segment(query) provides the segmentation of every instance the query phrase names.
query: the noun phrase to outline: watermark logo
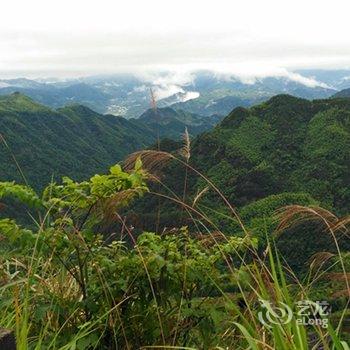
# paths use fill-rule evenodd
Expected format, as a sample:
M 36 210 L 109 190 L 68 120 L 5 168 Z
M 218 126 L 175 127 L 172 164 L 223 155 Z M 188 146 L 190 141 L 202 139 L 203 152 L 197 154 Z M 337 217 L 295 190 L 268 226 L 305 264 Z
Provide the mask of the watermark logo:
M 330 313 L 330 304 L 326 301 L 320 301 L 302 300 L 295 303 L 295 311 L 293 312 L 292 308 L 283 302 L 279 302 L 278 304 L 274 304 L 267 300 L 260 299 L 261 309 L 258 314 L 258 318 L 263 325 L 270 328 L 274 325 L 281 325 L 290 323 L 292 321 L 293 317 L 297 324 L 302 325 L 319 326 L 324 328 L 328 328 L 328 317 Z
M 262 310 L 258 312 L 258 317 L 261 323 L 268 327 L 270 327 L 275 324 L 286 324 L 291 321 L 293 316 L 293 312 L 289 306 L 282 302 L 280 302 L 277 306 L 272 304 L 270 301 L 260 299 Z

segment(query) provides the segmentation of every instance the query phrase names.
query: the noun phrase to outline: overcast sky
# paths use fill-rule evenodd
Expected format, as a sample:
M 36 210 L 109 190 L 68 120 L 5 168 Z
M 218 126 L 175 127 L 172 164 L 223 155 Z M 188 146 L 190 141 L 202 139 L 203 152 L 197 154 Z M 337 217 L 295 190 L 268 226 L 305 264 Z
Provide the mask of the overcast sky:
M 137 72 L 166 69 L 187 70 L 207 68 L 239 74 L 254 75 L 274 74 L 282 69 L 309 68 L 350 68 L 350 4 L 349 0 L 318 1 L 310 0 L 211 0 L 124 0 L 18 0 L 14 1 L 4 1 L 1 5 L 0 36 L 0 77 L 79 76 L 104 73 Z

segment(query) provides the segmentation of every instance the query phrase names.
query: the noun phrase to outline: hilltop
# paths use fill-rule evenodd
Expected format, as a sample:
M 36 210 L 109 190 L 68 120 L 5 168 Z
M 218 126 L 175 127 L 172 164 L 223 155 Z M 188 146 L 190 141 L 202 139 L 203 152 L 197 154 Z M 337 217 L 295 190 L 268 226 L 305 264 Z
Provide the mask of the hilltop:
M 18 92 L 6 96 L 0 96 L 0 125 L 1 133 L 9 148 L 1 141 L 0 170 L 0 179 L 5 180 L 13 180 L 22 181 L 13 156 L 15 157 L 31 185 L 39 187 L 49 181 L 51 177 L 60 178 L 63 174 L 79 179 L 102 171 L 111 164 L 118 162 L 131 152 L 149 147 L 157 141 L 158 127 L 160 136 L 176 140 L 180 140 L 187 127 L 191 136 L 212 128 L 221 118 L 217 116 L 205 117 L 186 112 L 176 111 L 170 108 L 159 108 L 156 113 L 152 110 L 148 110 L 137 119 L 127 119 L 117 116 L 100 114 L 83 105 L 73 104 L 55 110 L 40 104 Z
M 316 72 L 309 72 L 291 73 L 284 76 L 244 79 L 229 73 L 221 74 L 207 70 L 200 70 L 191 73 L 177 80 L 172 72 L 159 72 L 153 76 L 143 77 L 127 74 L 120 74 L 67 79 L 44 79 L 32 80 L 23 78 L 13 79 L 0 79 L 0 95 L 7 95 L 13 92 L 18 91 L 51 108 L 58 108 L 72 103 L 83 104 L 96 111 L 105 114 L 122 115 L 127 118 L 138 118 L 150 105 L 150 88 L 154 89 L 155 96 L 159 107 L 170 107 L 192 113 L 208 116 L 215 114 L 226 115 L 234 108 L 238 106 L 250 106 L 265 101 L 276 94 L 287 93 L 292 95 L 309 99 L 329 97 L 342 88 L 350 87 L 347 78 L 349 72 L 332 71 L 320 75 Z M 314 74 L 318 77 L 317 81 L 313 78 Z
M 346 88 L 348 89 L 344 89 L 340 91 L 333 95 L 333 98 L 349 98 L 350 96 L 350 88 Z
M 18 92 L 11 95 L 0 97 L 0 127 L 1 133 L 9 148 L 1 141 L 0 166 L 0 179 L 5 180 L 15 180 L 23 182 L 12 156 L 14 154 L 29 183 L 36 187 L 40 187 L 52 178 L 60 178 L 63 174 L 77 178 L 83 178 L 99 171 L 103 172 L 108 166 L 122 159 L 126 154 L 145 147 L 154 142 L 155 136 L 153 132 L 144 125 L 140 126 L 137 122 L 112 115 L 101 115 L 84 106 L 74 105 L 54 110 L 39 104 Z
M 170 107 L 165 107 L 163 108 L 158 108 L 157 110 L 149 109 L 140 116 L 137 120 L 149 126 L 153 130 L 157 130 L 159 124 L 159 133 L 160 137 L 179 139 L 183 134 L 186 127 L 191 135 L 196 135 L 208 130 L 215 126 L 215 125 L 223 118 L 217 115 L 203 116 L 193 113 L 180 110 L 176 110 Z
M 333 208 L 347 210 L 350 200 L 349 184 L 350 158 L 350 100 L 317 100 L 311 101 L 286 95 L 278 95 L 263 103 L 248 109 L 244 108 L 236 108 L 214 129 L 198 137 L 192 146 L 195 164 L 210 174 L 215 174 L 222 188 L 230 188 L 232 201 L 239 204 L 246 204 L 254 200 L 283 191 L 306 191 Z M 219 174 L 226 174 L 222 179 Z M 210 154 L 207 146 L 210 145 Z
M 235 109 L 214 128 L 201 134 L 192 141 L 190 163 L 213 181 L 233 205 L 241 208 L 274 195 L 285 193 L 303 193 L 309 195 L 323 206 L 340 214 L 348 213 L 350 206 L 350 99 L 328 99 L 311 101 L 287 95 L 277 95 L 266 102 L 250 108 L 239 107 Z M 166 185 L 176 193 L 182 193 L 184 180 L 183 167 L 173 163 L 166 171 Z M 189 176 L 187 190 L 190 198 L 203 189 L 203 181 L 195 176 Z M 203 205 L 218 209 L 218 201 L 208 193 L 202 197 Z M 171 215 L 164 214 L 162 218 L 167 218 L 164 224 L 170 227 L 177 219 L 173 210 Z M 146 223 L 155 221 L 147 218 Z

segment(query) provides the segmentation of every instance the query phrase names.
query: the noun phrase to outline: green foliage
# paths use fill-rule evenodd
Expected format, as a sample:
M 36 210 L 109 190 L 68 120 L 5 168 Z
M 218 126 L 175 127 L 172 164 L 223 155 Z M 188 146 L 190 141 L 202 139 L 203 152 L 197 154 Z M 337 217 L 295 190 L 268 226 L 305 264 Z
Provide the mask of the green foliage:
M 345 214 L 350 200 L 350 181 L 349 177 L 350 169 L 350 112 L 339 109 L 331 109 L 325 112 L 319 113 L 310 121 L 307 139 L 305 145 L 305 156 L 307 163 L 304 168 L 306 172 L 302 175 L 305 179 L 306 188 L 313 196 L 317 196 L 323 199 L 323 202 L 334 208 L 340 208 Z
M 184 131 L 187 127 L 189 133 L 194 136 L 211 128 L 219 122 L 223 118 L 216 116 L 204 117 L 197 114 L 180 110 L 175 110 L 169 107 L 157 108 L 157 110 L 150 109 L 143 113 L 137 120 L 138 123 L 143 123 L 148 126 L 152 130 L 158 132 L 161 138 L 167 137 L 176 140 L 181 139 L 184 133 Z
M 277 195 L 272 195 L 252 203 L 244 207 L 240 210 L 240 215 L 246 224 L 250 232 L 252 232 L 258 239 L 261 247 L 265 247 L 267 239 L 274 234 L 280 219 L 278 215 L 278 210 L 289 205 L 297 205 L 308 206 L 317 205 L 317 202 L 312 199 L 308 194 L 302 193 L 282 193 Z M 294 250 L 294 246 L 287 241 L 284 242 L 287 247 L 285 250 L 286 252 Z M 312 245 L 313 243 L 306 238 L 304 243 Z M 287 253 L 285 257 L 289 263 L 290 261 L 290 255 Z M 310 257 L 312 255 L 303 253 L 306 257 Z
M 155 139 L 155 134 L 144 125 L 115 116 L 99 114 L 85 107 L 75 105 L 57 110 L 53 110 L 36 103 L 21 94 L 15 94 L 0 98 L 0 127 L 1 131 L 0 146 L 0 179 L 5 182 L 14 180 L 19 183 L 24 181 L 13 158 L 14 155 L 29 184 L 37 190 L 41 190 L 51 179 L 57 180 L 64 176 L 72 177 L 81 180 L 96 173 L 102 173 L 107 166 L 121 160 L 128 154 L 152 144 Z
M 18 93 L 14 93 L 9 96 L 0 96 L 0 112 L 18 112 L 22 113 L 25 112 L 38 113 L 51 111 L 48 107 L 43 106 L 36 103 L 32 100 L 24 95 Z
M 273 195 L 252 203 L 244 207 L 240 211 L 240 215 L 246 220 L 251 220 L 257 218 L 269 218 L 275 214 L 277 210 L 284 207 L 288 205 L 301 205 L 306 206 L 317 205 L 318 203 L 313 200 L 311 196 L 305 193 L 290 193 L 282 193 L 277 195 Z
M 12 254 L 15 248 L 16 249 L 23 252 L 24 251 L 29 250 L 34 246 L 35 240 L 35 234 L 31 230 L 21 227 L 13 220 L 7 218 L 0 220 L 0 234 L 4 240 L 8 240 L 11 248 Z M 4 255 L 9 248 L 3 241 L 0 250 Z
M 31 207 L 38 207 L 42 206 L 42 202 L 35 192 L 30 187 L 22 185 L 16 184 L 13 182 L 0 182 L 0 199 L 7 198 L 5 197 L 10 197 L 14 198 L 27 205 Z
M 286 205 L 318 205 L 334 212 L 338 215 L 346 215 L 349 211 L 350 167 L 350 140 L 349 136 L 350 114 L 350 100 L 322 100 L 310 101 L 285 95 L 279 95 L 260 105 L 250 108 L 236 108 L 214 129 L 201 135 L 192 142 L 190 166 L 202 172 L 203 177 L 188 169 L 185 203 L 192 203 L 197 194 L 201 194 L 195 206 L 209 217 L 214 229 L 224 230 L 236 235 L 242 235 L 242 230 L 220 195 L 206 182 L 208 178 L 238 211 L 250 231 L 257 235 L 262 247 L 277 225 L 277 218 L 274 211 Z M 279 246 L 288 262 L 297 272 L 304 271 L 311 255 L 320 250 L 330 248 L 333 252 L 335 248 L 330 238 L 324 235 L 320 226 L 307 225 L 295 228 L 279 238 Z M 147 212 L 147 216 L 139 226 L 141 230 L 176 226 L 179 222 L 190 225 L 179 213 L 179 204 L 160 199 L 156 201 L 148 197 L 144 204 L 139 203 L 131 215 L 139 214 L 143 219 L 146 215 L 138 212 Z M 183 192 L 185 166 L 175 160 L 164 172 L 164 194 Z M 342 240 L 342 248 L 346 249 L 347 245 Z M 158 227 L 153 224 L 160 220 Z
M 239 151 L 246 156 L 248 160 L 254 163 L 263 161 L 264 150 L 270 146 L 274 138 L 274 134 L 270 125 L 266 122 L 254 116 L 248 116 L 239 124 L 238 128 L 234 128 L 236 132 L 232 133 L 227 130 L 222 130 L 222 135 L 227 141 L 228 146 L 233 148 Z
M 340 213 L 347 213 L 349 209 L 349 188 L 350 140 L 349 136 L 350 114 L 350 102 L 343 100 L 318 100 L 312 102 L 285 95 L 272 97 L 268 102 L 248 109 L 238 108 L 233 111 L 212 131 L 202 135 L 194 141 L 191 160 L 193 165 L 215 180 L 217 185 L 226 192 L 231 202 L 239 206 L 245 205 L 269 195 L 285 192 L 303 192 L 308 193 L 323 205 Z M 220 173 L 220 164 L 226 164 L 225 176 Z
M 219 245 L 206 246 L 199 240 L 191 238 L 186 228 L 180 229 L 176 234 L 161 236 L 151 233 L 145 233 L 139 236 L 130 250 L 125 242 L 116 240 L 106 245 L 106 237 L 99 229 L 107 214 L 106 204 L 115 211 L 128 204 L 132 198 L 143 194 L 147 189 L 140 161 L 137 160 L 134 172 L 126 173 L 118 166 L 112 166 L 108 175 L 96 175 L 88 181 L 77 183 L 66 177 L 61 185 L 51 184 L 44 190 L 43 201 L 49 215 L 37 233 L 19 227 L 13 220 L 5 219 L 0 221 L 0 232 L 3 236 L 1 263 L 3 267 L 0 272 L 9 283 L 8 287 L 0 291 L 3 297 L 15 304 L 24 298 L 30 297 L 31 331 L 34 336 L 32 346 L 39 340 L 43 347 L 56 348 L 65 345 L 87 326 L 89 336 L 84 335 L 77 343 L 78 348 L 99 343 L 99 347 L 124 346 L 140 347 L 144 344 L 157 344 L 159 339 L 200 345 L 204 342 L 209 344 L 220 341 L 216 334 L 222 326 L 218 319 L 223 309 L 211 304 L 212 296 L 218 293 L 218 288 L 225 290 L 235 287 L 235 283 L 229 274 L 230 269 L 225 264 L 225 257 L 239 251 L 244 252 L 251 243 L 249 239 L 233 237 Z M 6 267 L 12 258 L 22 263 L 15 268 L 16 274 L 8 274 Z M 28 289 L 17 286 L 16 281 L 20 282 L 28 277 Z M 12 310 L 10 303 L 0 304 L 1 308 L 9 307 L 8 312 Z M 67 288 L 67 293 L 58 288 L 63 282 Z M 30 258 L 33 247 L 36 251 L 34 261 Z M 19 290 L 13 294 L 12 282 Z M 9 192 L 17 197 L 17 191 Z M 133 241 L 133 233 L 127 228 Z M 45 337 L 39 337 L 44 329 Z M 210 328 L 212 336 L 206 334 Z
M 16 329 L 18 347 L 25 349 L 138 349 L 146 346 L 208 349 L 217 348 L 258 348 L 262 342 L 272 348 L 297 349 L 306 349 L 308 345 L 307 332 L 304 326 L 296 324 L 294 320 L 288 325 L 274 325 L 271 329 L 258 322 L 259 299 L 268 299 L 270 295 L 294 308 L 293 299 L 298 300 L 305 290 L 297 285 L 287 286 L 282 268 L 271 247 L 267 245 L 270 260 L 268 266 L 260 258 L 257 250 L 258 240 L 250 235 L 227 235 L 220 231 L 201 235 L 187 227 L 177 228 L 162 234 L 144 232 L 137 237 L 133 228 L 121 218 L 120 210 L 148 191 L 146 184 L 147 175 L 142 169 L 142 162 L 138 159 L 132 172 L 124 172 L 119 165 L 111 167 L 108 175 L 96 175 L 86 181 L 76 182 L 66 177 L 61 184 L 52 183 L 44 190 L 41 202 L 46 211 L 36 230 L 23 229 L 12 220 L 6 219 L 0 221 L 1 246 L 0 263 L 0 326 Z M 241 209 L 243 217 L 255 225 L 254 219 L 269 217 L 277 207 L 290 203 L 306 204 L 313 201 L 308 195 L 286 193 L 267 198 Z M 31 203 L 28 197 L 38 198 L 31 189 L 11 183 L 1 183 L 7 194 Z M 317 334 L 319 342 L 328 342 L 328 331 L 320 329 Z M 339 343 L 341 337 L 331 334 L 333 341 Z M 271 281 L 265 281 L 267 276 L 271 276 Z
M 12 198 L 37 209 L 35 226 L 22 226 L 10 219 L 0 219 L 0 327 L 15 328 L 20 349 L 136 349 L 148 346 L 208 349 L 219 348 L 244 349 L 248 348 L 307 349 L 309 345 L 308 334 L 316 334 L 320 344 L 339 350 L 343 350 L 342 332 L 307 327 L 298 324 L 294 318 L 287 324 L 275 324 L 268 328 L 259 321 L 260 299 L 282 302 L 295 310 L 295 302 L 309 296 L 321 296 L 328 300 L 336 288 L 341 288 L 341 281 L 321 281 L 320 275 L 307 275 L 307 265 L 314 254 L 326 250 L 338 255 L 339 261 L 329 267 L 332 274 L 345 273 L 349 267 L 348 257 L 338 249 L 348 250 L 346 234 L 336 244 L 328 228 L 337 227 L 334 216 L 329 214 L 331 225 L 321 220 L 299 222 L 276 235 L 275 231 L 279 218 L 275 211 L 286 205 L 307 206 L 321 204 L 345 213 L 348 209 L 349 105 L 343 101 L 308 101 L 287 96 L 277 96 L 261 106 L 233 111 L 218 127 L 195 140 L 189 162 L 203 171 L 204 175 L 186 166 L 182 158 L 165 169 L 167 192 L 158 193 L 162 201 L 158 200 L 154 188 L 163 183 L 163 176 L 151 178 L 160 181 L 149 189 L 146 183 L 148 176 L 139 157 L 133 171 L 126 172 L 118 165 L 111 167 L 108 174 L 96 175 L 84 181 L 64 177 L 61 184 L 52 180 L 39 197 L 31 188 L 11 182 L 0 182 L 0 198 Z M 86 152 L 92 152 L 92 134 L 101 136 L 104 125 L 94 112 L 75 106 L 54 113 L 54 118 L 68 118 L 73 126 L 84 129 L 81 113 L 92 122 L 90 131 L 80 141 Z M 157 231 L 135 229 L 124 215 L 133 200 L 146 194 L 139 208 L 149 216 L 149 221 Z M 28 128 L 52 111 L 27 106 Z M 347 305 L 344 299 L 334 298 L 337 313 L 332 321 L 335 327 L 343 321 L 339 315 Z M 298 275 L 306 276 L 306 281 L 294 281 L 298 277 L 289 278 L 291 267 Z M 177 207 L 165 205 L 165 198 L 169 201 L 169 191 Z M 11 118 L 19 113 L 12 104 L 9 112 Z M 18 120 L 10 127 L 21 129 L 23 120 Z M 32 102 L 20 98 L 16 103 L 25 105 Z M 74 160 L 82 155 L 77 146 Z M 347 222 L 339 226 L 346 233 Z M 269 243 L 276 238 L 276 249 Z M 153 207 L 157 217 L 149 215 Z M 115 134 L 106 137 L 111 141 Z M 320 289 L 313 289 L 318 282 Z M 171 148 L 177 145 L 166 143 Z M 172 193 L 169 184 L 175 188 Z

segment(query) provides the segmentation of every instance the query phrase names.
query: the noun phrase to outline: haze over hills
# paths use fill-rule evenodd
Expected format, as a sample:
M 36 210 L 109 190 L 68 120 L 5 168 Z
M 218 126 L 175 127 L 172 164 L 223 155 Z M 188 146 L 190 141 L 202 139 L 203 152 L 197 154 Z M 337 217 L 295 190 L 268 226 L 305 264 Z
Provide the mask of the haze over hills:
M 251 77 L 239 77 L 225 73 L 217 73 L 209 71 L 201 71 L 180 74 L 171 72 L 164 72 L 140 75 L 124 74 L 68 79 L 40 79 L 36 80 L 22 79 L 14 79 L 0 80 L 0 94 L 4 95 L 18 91 L 32 98 L 38 102 L 54 108 L 61 107 L 70 103 L 77 103 L 85 105 L 100 113 L 106 113 L 123 116 L 127 118 L 137 118 L 150 107 L 150 88 L 153 88 L 160 107 L 172 106 L 176 109 L 180 109 L 189 112 L 209 116 L 213 114 L 226 115 L 234 108 L 238 106 L 250 106 L 268 99 L 276 94 L 285 93 L 304 98 L 310 99 L 330 97 L 339 90 L 350 86 L 350 70 L 330 71 L 309 70 L 311 71 L 286 72 L 279 76 Z
M 15 79 L 11 80 L 4 80 L 0 81 L 0 95 L 7 95 L 15 92 L 19 92 L 31 98 L 37 102 L 53 108 L 57 108 L 62 107 L 68 104 L 76 103 L 83 104 L 98 111 L 104 111 L 109 102 L 109 98 L 101 91 L 88 84 L 74 81 L 69 84 L 54 83 L 50 84 L 38 82 L 26 79 Z
M 321 82 L 337 90 L 341 90 L 349 87 L 350 77 L 350 69 L 338 69 L 334 70 L 320 69 L 299 69 L 294 72 L 301 75 L 301 76 L 310 77 L 317 81 Z
M 348 89 L 344 89 L 340 91 L 333 95 L 334 98 L 350 98 L 350 88 L 346 88 Z

